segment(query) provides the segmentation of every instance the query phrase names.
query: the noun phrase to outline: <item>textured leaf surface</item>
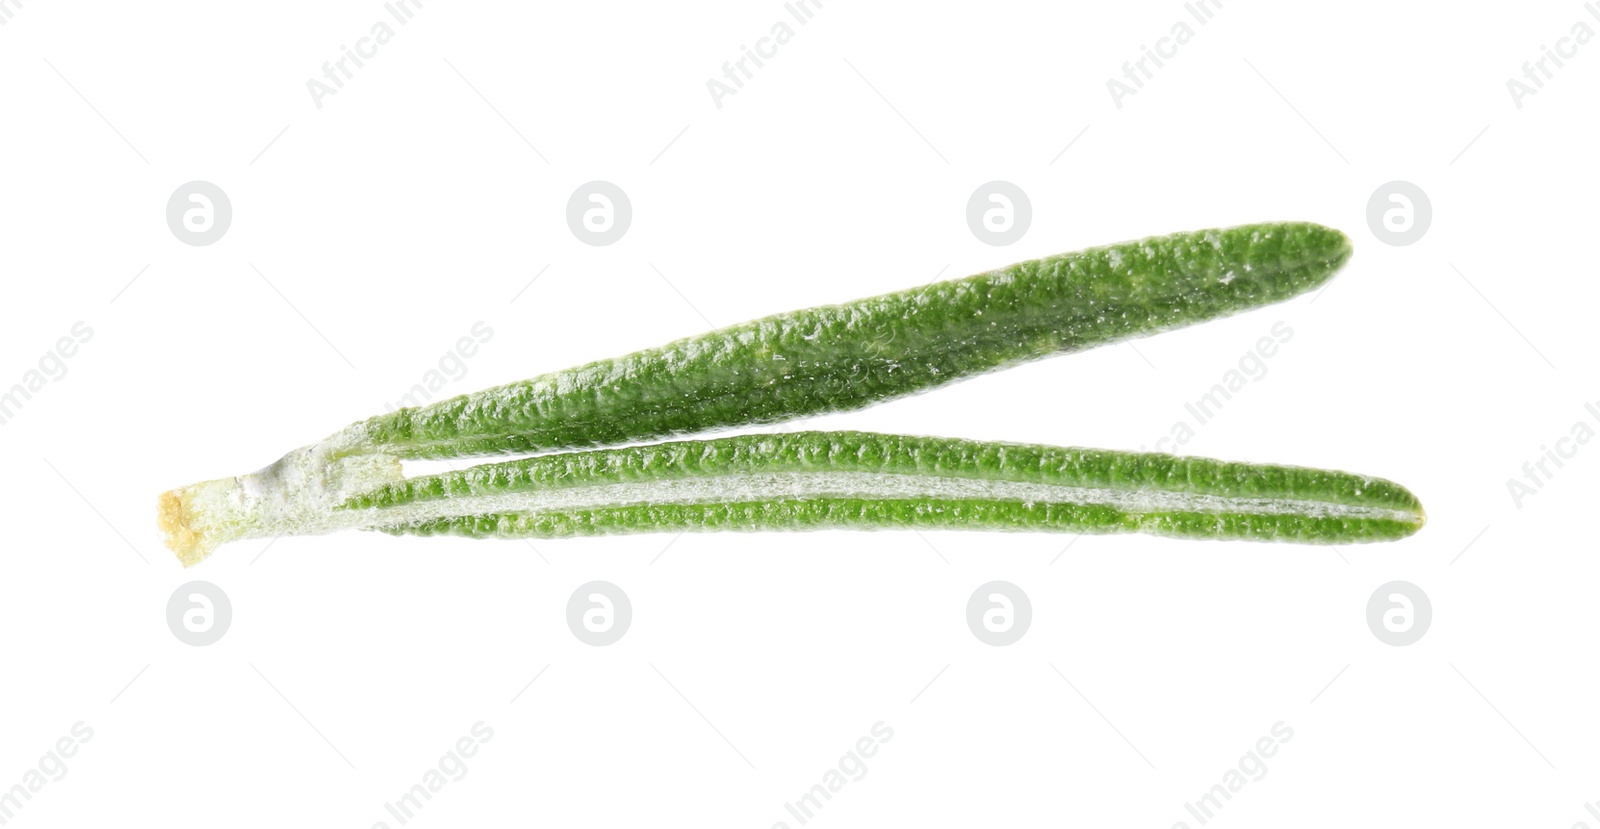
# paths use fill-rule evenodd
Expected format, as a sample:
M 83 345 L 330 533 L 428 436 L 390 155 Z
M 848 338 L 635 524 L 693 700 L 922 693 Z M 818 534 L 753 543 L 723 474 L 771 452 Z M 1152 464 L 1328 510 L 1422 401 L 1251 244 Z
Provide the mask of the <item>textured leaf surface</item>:
M 1338 543 L 1387 540 L 1411 534 L 1424 522 L 1421 506 L 1410 492 L 1387 480 L 1326 470 L 1224 462 L 1201 458 L 853 432 L 801 432 L 775 435 L 751 435 L 539 456 L 396 482 L 349 500 L 344 507 L 387 532 L 488 537 L 542 537 L 676 531 L 918 528 L 1143 533 L 1183 537 Z
M 775 315 L 650 349 L 415 408 L 404 409 L 359 423 L 344 453 L 382 452 L 402 457 L 445 457 L 476 454 L 525 453 L 625 443 L 857 408 L 1023 362 L 1207 320 L 1286 299 L 1324 283 L 1350 256 L 1349 240 L 1336 230 L 1309 223 L 1277 223 L 1177 234 L 1081 251 L 1017 264 L 990 272 L 857 301 Z

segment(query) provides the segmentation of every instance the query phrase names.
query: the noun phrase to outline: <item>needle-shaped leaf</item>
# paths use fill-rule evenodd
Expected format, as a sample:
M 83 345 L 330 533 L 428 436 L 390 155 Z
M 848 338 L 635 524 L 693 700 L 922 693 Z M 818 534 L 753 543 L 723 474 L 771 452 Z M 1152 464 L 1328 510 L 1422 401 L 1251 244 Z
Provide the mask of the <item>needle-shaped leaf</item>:
M 423 535 L 446 534 L 480 537 L 557 537 L 642 532 L 916 528 L 1110 533 L 1133 532 L 1188 538 L 1344 543 L 1391 540 L 1411 534 L 1425 522 L 1422 508 L 1412 493 L 1387 480 L 1325 470 L 1225 462 L 1191 457 L 853 432 L 801 432 L 753 435 L 545 455 L 396 482 L 351 500 L 341 510 L 352 526 Z
M 370 419 L 352 428 L 340 451 L 423 458 L 502 453 L 526 453 L 627 443 L 858 408 L 1024 362 L 1205 321 L 1280 301 L 1321 285 L 1350 257 L 1350 241 L 1339 231 L 1310 223 L 1275 223 L 1175 234 L 1028 261 L 981 274 L 842 304 L 779 314 L 676 341 L 670 344 Z

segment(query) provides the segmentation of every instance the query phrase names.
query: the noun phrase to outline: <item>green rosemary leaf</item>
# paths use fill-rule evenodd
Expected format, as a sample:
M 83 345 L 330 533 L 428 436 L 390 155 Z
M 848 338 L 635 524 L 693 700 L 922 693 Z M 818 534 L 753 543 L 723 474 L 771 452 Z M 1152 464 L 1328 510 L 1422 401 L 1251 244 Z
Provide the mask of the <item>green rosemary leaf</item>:
M 544 455 L 396 482 L 350 500 L 341 508 L 350 524 L 397 533 L 486 537 L 556 537 L 641 532 L 897 528 L 1144 533 L 1180 537 L 1339 543 L 1389 540 L 1410 535 L 1425 519 L 1415 496 L 1393 482 L 1335 471 L 1226 462 L 1201 458 L 853 432 L 800 432 L 775 435 L 755 435 Z
M 1280 301 L 1321 285 L 1349 258 L 1350 241 L 1336 230 L 1309 223 L 1275 223 L 1175 234 L 1048 257 L 971 276 L 853 302 L 780 314 L 702 334 L 659 347 L 376 417 L 354 426 L 338 451 L 420 458 L 545 451 L 626 443 L 858 408 L 1016 364 L 1204 321 Z

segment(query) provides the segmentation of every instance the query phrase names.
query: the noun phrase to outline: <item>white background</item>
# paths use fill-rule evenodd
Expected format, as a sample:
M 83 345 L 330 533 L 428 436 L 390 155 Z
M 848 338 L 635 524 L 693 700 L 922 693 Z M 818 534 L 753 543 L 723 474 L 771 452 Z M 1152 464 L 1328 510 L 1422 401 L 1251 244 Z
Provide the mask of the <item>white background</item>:
M 1295 735 L 1211 822 L 1216 826 L 1349 825 L 1600 826 L 1582 805 L 1600 796 L 1592 634 L 1599 620 L 1592 525 L 1600 447 L 1588 445 L 1519 509 L 1506 485 L 1600 400 L 1594 339 L 1595 103 L 1600 45 L 1588 44 L 1518 109 L 1505 84 L 1588 13 L 1574 0 L 1487 9 L 1451 4 L 1286 4 L 1231 0 L 1119 110 L 1105 84 L 1188 12 L 1178 3 L 945 5 L 829 2 L 719 110 L 705 84 L 786 14 L 780 3 L 429 4 L 319 109 L 305 84 L 387 13 L 380 3 L 25 3 L 0 28 L 1 388 L 16 382 L 79 320 L 94 336 L 0 431 L 0 494 L 7 531 L 1 575 L 0 787 L 11 787 L 81 720 L 95 735 L 13 819 L 18 827 L 134 822 L 398 826 L 385 810 L 480 720 L 495 734 L 410 825 L 800 825 L 785 810 L 880 720 L 895 734 L 811 824 L 1199 826 L 1185 810 L 1281 720 Z M 1053 253 L 1153 234 L 1274 219 L 1316 220 L 1350 233 L 1357 254 L 1323 294 L 1126 345 L 1038 363 L 811 425 L 1129 449 L 1151 446 L 1279 320 L 1294 337 L 1182 450 L 1193 455 L 1340 468 L 1395 479 L 1420 495 L 1431 522 L 1401 543 L 1335 548 L 1095 537 L 950 533 L 684 535 L 525 543 L 357 534 L 233 544 L 185 572 L 154 531 L 155 496 L 169 487 L 251 470 L 395 401 L 480 320 L 495 332 L 446 393 L 468 392 L 774 312 L 884 292 Z M 572 589 L 595 578 L 618 583 L 633 599 L 634 627 L 611 647 L 581 645 L 562 619 Z M 1015 646 L 986 647 L 965 626 L 967 596 L 991 579 L 1014 581 L 1032 597 L 1034 625 Z M 215 646 L 182 645 L 163 620 L 169 594 L 191 578 L 214 582 L 232 598 L 233 626 Z M 1433 600 L 1433 628 L 1414 646 L 1381 644 L 1363 619 L 1368 596 L 1394 578 L 1416 582 Z M 1032 200 L 1032 228 L 1009 248 L 984 245 L 965 226 L 966 198 L 994 178 L 1017 183 Z M 1391 248 L 1367 229 L 1367 197 L 1394 178 L 1415 182 L 1432 198 L 1433 225 L 1417 244 Z M 629 194 L 634 224 L 614 246 L 582 245 L 565 226 L 568 195 L 597 178 Z M 200 178 L 231 196 L 234 223 L 216 245 L 181 245 L 163 217 L 170 193 Z

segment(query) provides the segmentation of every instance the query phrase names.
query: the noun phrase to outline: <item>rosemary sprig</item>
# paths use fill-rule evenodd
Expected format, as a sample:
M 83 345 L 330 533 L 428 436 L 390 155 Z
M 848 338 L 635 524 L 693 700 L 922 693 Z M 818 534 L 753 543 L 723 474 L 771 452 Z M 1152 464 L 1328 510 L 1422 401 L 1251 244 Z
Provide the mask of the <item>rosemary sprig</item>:
M 928 527 L 1152 533 L 1183 537 L 1340 543 L 1398 538 L 1420 528 L 1424 515 L 1412 494 L 1386 481 L 1343 473 L 1154 455 L 845 432 L 728 438 L 596 451 L 565 451 L 643 441 L 863 407 L 1018 363 L 1212 319 L 1289 298 L 1324 283 L 1348 259 L 1350 241 L 1340 232 L 1309 223 L 1278 223 L 1178 234 L 1056 256 L 883 296 L 767 317 L 644 351 L 361 421 L 258 472 L 184 487 L 162 495 L 158 513 L 166 541 L 187 567 L 231 539 L 350 530 L 508 537 L 676 530 Z M 555 452 L 445 475 L 403 479 L 402 459 Z

